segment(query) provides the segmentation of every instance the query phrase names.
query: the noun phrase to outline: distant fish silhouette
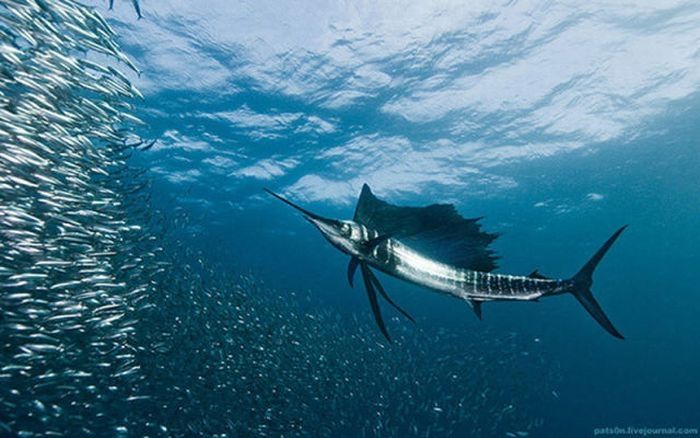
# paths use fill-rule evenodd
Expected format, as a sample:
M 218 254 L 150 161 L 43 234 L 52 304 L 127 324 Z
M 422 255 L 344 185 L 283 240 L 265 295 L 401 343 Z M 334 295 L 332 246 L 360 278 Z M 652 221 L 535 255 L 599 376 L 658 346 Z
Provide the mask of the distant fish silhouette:
M 377 293 L 412 322 L 412 317 L 391 300 L 370 268 L 375 268 L 387 274 L 467 301 L 481 320 L 481 304 L 486 301 L 507 300 L 536 301 L 541 297 L 571 293 L 603 328 L 617 338 L 624 339 L 607 317 L 591 293 L 592 275 L 599 262 L 627 226 L 619 228 L 574 276 L 568 279 L 553 279 L 543 276 L 536 270 L 528 276 L 520 276 L 490 273 L 496 268 L 496 256 L 489 246 L 498 236 L 482 231 L 479 222 L 480 218 L 468 219 L 460 216 L 452 204 L 436 204 L 424 207 L 408 207 L 394 206 L 375 197 L 366 183 L 357 204 L 353 220 L 335 220 L 322 217 L 300 207 L 270 190 L 264 189 L 271 195 L 298 210 L 314 225 L 331 244 L 351 257 L 347 273 L 350 285 L 359 266 L 377 325 L 385 337 L 390 340 L 377 299 Z
M 132 3 L 135 10 L 137 14 L 137 19 L 142 19 L 143 17 L 141 12 L 140 5 L 138 0 L 132 0 Z M 109 0 L 109 10 L 113 10 L 114 2 L 114 0 Z

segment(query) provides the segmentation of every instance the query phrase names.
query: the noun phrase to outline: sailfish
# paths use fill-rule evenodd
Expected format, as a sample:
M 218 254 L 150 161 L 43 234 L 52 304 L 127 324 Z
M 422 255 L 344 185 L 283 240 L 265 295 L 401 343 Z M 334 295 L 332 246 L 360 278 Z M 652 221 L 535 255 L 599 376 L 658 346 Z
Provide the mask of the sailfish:
M 397 206 L 376 198 L 368 185 L 364 184 L 351 221 L 326 218 L 305 209 L 266 188 L 269 194 L 302 213 L 303 217 L 316 227 L 332 245 L 350 257 L 346 277 L 352 288 L 356 273 L 359 268 L 375 320 L 382 334 L 391 342 L 379 305 L 378 295 L 414 324 L 415 319 L 391 299 L 372 269 L 417 285 L 464 300 L 470 305 L 478 318 L 482 319 L 482 303 L 489 301 L 536 301 L 543 297 L 567 294 L 573 295 L 595 320 L 614 337 L 624 339 L 622 335 L 612 324 L 591 292 L 593 274 L 600 261 L 627 226 L 623 226 L 613 233 L 579 271 L 570 278 L 547 278 L 536 270 L 527 276 L 492 273 L 497 267 L 498 256 L 489 246 L 499 235 L 483 231 L 480 222 L 481 218 L 463 218 L 452 204 L 434 204 L 423 207 Z

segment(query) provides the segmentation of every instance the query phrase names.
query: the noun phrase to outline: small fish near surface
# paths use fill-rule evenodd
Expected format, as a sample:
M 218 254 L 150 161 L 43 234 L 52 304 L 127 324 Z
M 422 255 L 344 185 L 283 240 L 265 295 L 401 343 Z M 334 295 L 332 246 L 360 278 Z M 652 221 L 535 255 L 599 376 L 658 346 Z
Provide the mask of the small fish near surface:
M 350 286 L 359 267 L 376 322 L 383 335 L 391 341 L 382 317 L 377 293 L 409 320 L 415 322 L 412 317 L 395 303 L 388 295 L 371 269 L 376 269 L 394 277 L 468 301 L 479 320 L 482 315 L 481 307 L 483 302 L 508 300 L 535 301 L 542 297 L 571 293 L 601 326 L 614 337 L 624 339 L 605 314 L 591 292 L 592 274 L 603 257 L 627 226 L 618 229 L 573 277 L 566 279 L 548 278 L 536 271 L 527 276 L 491 273 L 496 267 L 497 255 L 488 247 L 497 235 L 483 231 L 479 222 L 480 218 L 470 219 L 462 217 L 451 204 L 436 204 L 423 207 L 405 207 L 392 205 L 377 198 L 366 183 L 362 189 L 352 220 L 339 220 L 322 217 L 303 208 L 267 189 L 268 193 L 301 212 L 306 220 L 313 224 L 332 245 L 350 256 L 347 274 Z
M 137 13 L 137 17 L 139 20 L 143 18 L 141 11 L 139 0 L 131 0 L 135 11 Z M 108 9 L 113 11 L 114 4 L 114 0 L 109 0 L 109 5 Z

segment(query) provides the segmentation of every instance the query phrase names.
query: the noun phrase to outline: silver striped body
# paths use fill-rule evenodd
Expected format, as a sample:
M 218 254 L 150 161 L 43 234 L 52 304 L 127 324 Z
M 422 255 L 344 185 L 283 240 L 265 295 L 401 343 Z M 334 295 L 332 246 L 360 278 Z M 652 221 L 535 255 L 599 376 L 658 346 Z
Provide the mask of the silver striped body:
M 566 282 L 558 279 L 542 279 L 527 277 L 474 271 L 442 263 L 430 258 L 398 240 L 390 238 L 373 248 L 369 253 L 360 254 L 360 257 L 375 268 L 395 277 L 466 300 L 482 301 L 501 300 L 535 300 L 542 296 L 566 292 Z M 352 241 L 367 241 L 378 236 L 377 231 L 369 230 L 363 225 L 356 224 L 353 228 Z

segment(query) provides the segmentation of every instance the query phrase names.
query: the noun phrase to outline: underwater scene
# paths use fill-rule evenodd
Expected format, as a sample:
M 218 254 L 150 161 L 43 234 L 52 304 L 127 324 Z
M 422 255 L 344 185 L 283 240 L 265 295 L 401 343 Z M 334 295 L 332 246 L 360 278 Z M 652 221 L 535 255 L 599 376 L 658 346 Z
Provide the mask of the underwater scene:
M 0 436 L 14 437 L 492 437 L 697 436 L 700 432 L 700 291 L 697 280 L 700 258 L 700 6 L 697 2 L 454 1 L 0 0 Z

